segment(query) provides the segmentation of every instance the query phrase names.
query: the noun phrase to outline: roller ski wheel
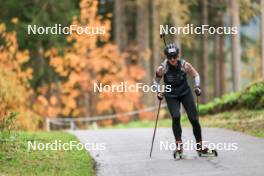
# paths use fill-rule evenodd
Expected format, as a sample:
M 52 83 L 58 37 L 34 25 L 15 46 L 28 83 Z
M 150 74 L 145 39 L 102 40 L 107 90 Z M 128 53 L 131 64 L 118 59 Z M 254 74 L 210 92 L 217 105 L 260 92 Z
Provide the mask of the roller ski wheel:
M 173 154 L 174 159 L 177 160 L 184 158 L 183 157 L 183 151 L 181 150 L 175 150 Z
M 212 150 L 205 148 L 207 149 L 201 150 L 197 150 L 198 156 L 201 157 L 217 157 L 218 155 L 217 151 L 216 150 Z

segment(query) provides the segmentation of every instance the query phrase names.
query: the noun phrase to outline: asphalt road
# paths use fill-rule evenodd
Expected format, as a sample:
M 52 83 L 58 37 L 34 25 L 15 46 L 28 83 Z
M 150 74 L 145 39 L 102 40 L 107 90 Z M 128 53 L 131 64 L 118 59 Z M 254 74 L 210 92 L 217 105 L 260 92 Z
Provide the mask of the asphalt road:
M 172 130 L 168 128 L 159 128 L 157 131 L 154 149 L 151 160 L 149 156 L 150 147 L 153 129 L 126 129 L 104 130 L 95 130 L 69 131 L 78 137 L 81 142 L 96 145 L 104 144 L 105 150 L 101 150 L 97 148 L 89 151 L 97 163 L 97 176 L 173 176 L 177 175 L 186 176 L 205 176 L 209 175 L 218 176 L 238 176 L 249 176 L 264 175 L 264 139 L 249 136 L 244 134 L 223 129 L 211 128 L 203 129 L 204 140 L 217 144 L 222 143 L 226 150 L 218 151 L 219 157 L 200 158 L 194 150 L 186 150 L 184 151 L 186 158 L 181 160 L 174 160 L 172 156 L 173 151 L 168 148 L 160 148 L 161 144 L 170 144 L 172 150 L 174 148 Z M 183 140 L 193 140 L 192 130 L 188 128 L 183 128 Z M 227 146 L 232 144 L 238 147 L 237 150 L 227 150 Z M 234 149 L 237 147 L 233 147 L 228 148 Z

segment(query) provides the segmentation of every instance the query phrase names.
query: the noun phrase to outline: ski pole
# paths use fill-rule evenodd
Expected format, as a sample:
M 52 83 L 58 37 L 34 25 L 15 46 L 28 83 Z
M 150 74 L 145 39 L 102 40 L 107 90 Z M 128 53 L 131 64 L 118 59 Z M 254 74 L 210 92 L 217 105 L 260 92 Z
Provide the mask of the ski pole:
M 165 47 L 167 46 L 165 38 L 165 33 L 161 33 L 160 36 L 160 38 L 163 38 L 163 40 Z
M 161 103 L 162 100 L 159 100 L 159 103 L 157 115 L 155 124 L 155 128 L 154 129 L 152 141 L 150 153 L 150 158 L 151 158 L 153 147 L 155 137 L 157 125 L 159 115 Z
M 197 99 L 197 107 L 198 117 L 199 115 L 199 97 L 197 96 L 196 95 Z

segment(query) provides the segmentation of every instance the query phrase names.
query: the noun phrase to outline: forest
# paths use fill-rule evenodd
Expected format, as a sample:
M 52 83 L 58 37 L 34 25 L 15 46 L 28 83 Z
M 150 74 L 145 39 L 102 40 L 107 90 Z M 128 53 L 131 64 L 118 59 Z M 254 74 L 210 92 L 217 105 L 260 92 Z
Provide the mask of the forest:
M 164 47 L 163 41 L 160 37 L 160 29 L 161 25 L 172 27 L 197 26 L 207 25 L 214 27 L 236 27 L 238 34 L 211 34 L 207 32 L 203 34 L 177 34 L 169 33 L 165 36 L 167 43 L 173 42 L 177 44 L 180 49 L 181 57 L 193 65 L 198 71 L 201 77 L 201 86 L 202 92 L 201 103 L 209 105 L 200 111 L 205 112 L 222 111 L 214 108 L 212 102 L 228 93 L 239 93 L 253 83 L 261 86 L 255 90 L 263 93 L 255 97 L 245 102 L 247 107 L 254 108 L 257 100 L 259 109 L 263 109 L 264 105 L 263 91 L 264 65 L 264 0 L 138 0 L 64 0 L 63 2 L 50 0 L 43 1 L 37 0 L 1 0 L 0 13 L 0 114 L 1 130 L 8 127 L 9 121 L 15 121 L 16 129 L 29 130 L 45 129 L 45 119 L 90 117 L 116 114 L 116 118 L 100 121 L 100 125 L 105 126 L 130 122 L 131 116 L 125 113 L 137 111 L 157 105 L 156 94 L 151 92 L 94 92 L 94 82 L 109 85 L 125 82 L 130 85 L 140 82 L 148 85 L 152 85 L 156 69 L 165 58 L 163 51 Z M 51 27 L 57 25 L 64 26 L 91 26 L 104 29 L 101 34 L 97 33 L 90 35 L 79 35 L 76 31 L 69 34 L 54 34 L 50 33 L 38 34 L 28 34 L 28 25 Z M 154 110 L 133 115 L 133 119 L 142 120 L 154 120 Z M 80 122 L 76 125 L 81 128 L 85 125 Z M 190 84 L 193 85 L 193 80 L 189 79 Z M 237 102 L 238 106 L 244 102 Z M 228 108 L 230 104 L 223 104 Z M 231 99 L 238 97 L 232 95 Z

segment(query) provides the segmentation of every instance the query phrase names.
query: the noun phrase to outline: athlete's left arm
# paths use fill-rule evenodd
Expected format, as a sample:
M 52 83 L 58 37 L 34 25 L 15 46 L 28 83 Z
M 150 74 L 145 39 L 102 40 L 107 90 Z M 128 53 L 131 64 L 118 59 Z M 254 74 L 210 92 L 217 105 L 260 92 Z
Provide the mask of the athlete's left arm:
M 188 62 L 185 62 L 184 64 L 184 68 L 186 72 L 187 73 L 191 75 L 194 79 L 194 83 L 195 87 L 200 87 L 200 78 L 199 74 L 195 68 Z

